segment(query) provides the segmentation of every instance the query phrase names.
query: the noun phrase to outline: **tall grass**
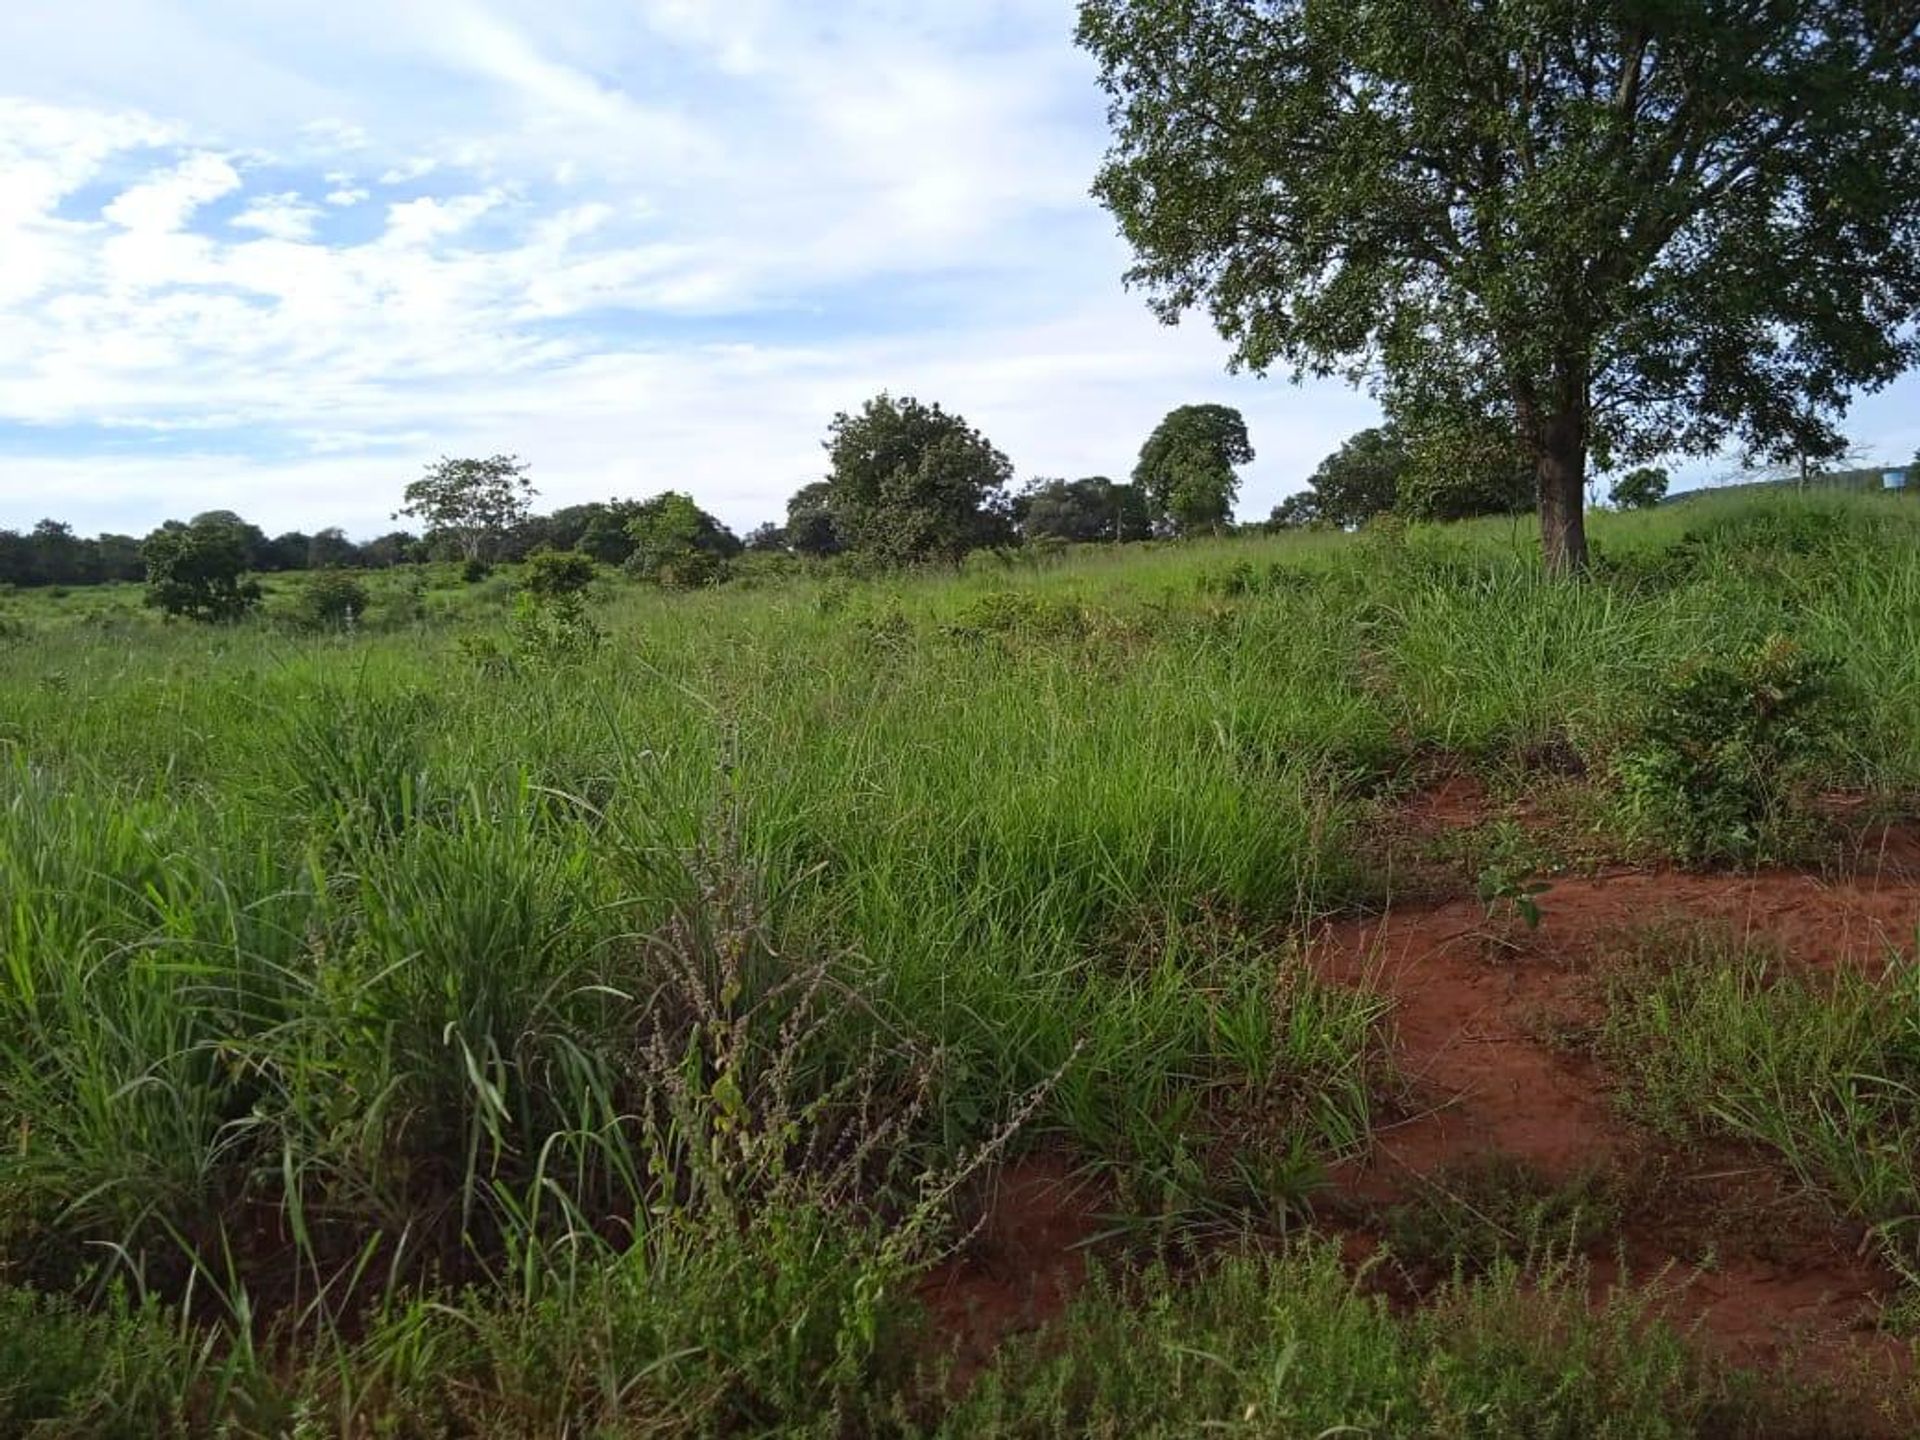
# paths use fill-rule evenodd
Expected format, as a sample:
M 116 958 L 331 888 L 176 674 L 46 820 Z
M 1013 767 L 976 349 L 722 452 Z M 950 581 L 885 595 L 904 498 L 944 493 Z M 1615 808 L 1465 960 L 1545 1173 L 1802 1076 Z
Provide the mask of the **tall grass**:
M 891 1295 L 941 1251 L 939 1180 L 1011 1145 L 1058 1143 L 1108 1175 L 1118 1207 L 1159 1234 L 1284 1227 L 1326 1164 L 1365 1146 L 1381 1079 L 1378 1000 L 1317 983 L 1299 960 L 1304 923 L 1378 892 L 1365 841 L 1372 799 L 1443 752 L 1523 778 L 1542 744 L 1571 745 L 1599 776 L 1675 666 L 1782 631 L 1839 661 L 1858 703 L 1830 782 L 1908 793 L 1920 779 L 1920 543 L 1906 508 L 1872 499 L 1778 499 L 1689 508 L 1597 524 L 1601 576 L 1575 589 L 1544 585 L 1512 525 L 1196 543 L 866 583 L 833 578 L 676 597 L 610 584 L 595 606 L 605 643 L 579 656 L 484 664 L 511 585 L 463 589 L 383 576 L 365 629 L 349 637 L 169 626 L 101 602 L 67 614 L 35 598 L 0 637 L 0 1214 L 0 1276 L 92 1296 L 142 1289 L 247 1343 L 297 1330 L 306 1346 L 469 1285 L 507 1305 L 493 1341 L 586 1294 L 623 1307 L 621 1266 L 671 1266 L 693 1288 L 761 1274 L 775 1251 L 726 1251 L 711 1215 L 780 1213 L 830 1251 Z M 842 1351 L 804 1328 L 768 1363 L 799 1385 Z M 621 1366 L 647 1348 L 610 1341 L 554 1363 Z M 749 1417 L 779 1388 L 752 1388 L 712 1412 Z M 438 1329 L 394 1320 L 397 1357 Z M 862 1375 L 880 1331 L 854 1306 Z M 662 1356 L 686 1337 L 636 1318 Z M 903 1251 L 882 1242 L 910 1214 L 919 1238 Z M 351 1409 L 364 1374 L 328 1392 Z

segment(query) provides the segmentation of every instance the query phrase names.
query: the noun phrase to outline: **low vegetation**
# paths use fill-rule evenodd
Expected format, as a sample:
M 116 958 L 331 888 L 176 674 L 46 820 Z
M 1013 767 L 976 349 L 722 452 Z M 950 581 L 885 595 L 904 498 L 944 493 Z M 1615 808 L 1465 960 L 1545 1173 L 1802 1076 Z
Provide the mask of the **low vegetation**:
M 226 627 L 165 625 L 130 588 L 12 596 L 1 646 L 0 1303 L 0 1417 L 34 1433 L 622 1433 L 1185 1433 L 1214 1422 L 1254 1433 L 1731 1433 L 1782 1404 L 1625 1306 L 1590 1317 L 1568 1265 L 1613 1223 L 1610 1194 L 1501 1170 L 1459 1172 L 1381 1223 L 1389 1250 L 1443 1282 L 1414 1317 L 1394 1316 L 1310 1236 L 1330 1170 L 1362 1155 L 1399 1095 L 1388 1003 L 1309 964 L 1312 924 L 1390 891 L 1369 838 L 1383 808 L 1443 755 L 1508 789 L 1545 783 L 1537 756 L 1570 752 L 1618 851 L 1690 864 L 1823 853 L 1822 792 L 1844 787 L 1897 809 L 1920 788 L 1920 523 L 1899 501 L 1784 496 L 1607 518 L 1593 582 L 1551 585 L 1508 523 L 1065 550 L 915 578 L 820 575 L 682 594 L 551 556 L 465 584 L 454 565 L 265 584 L 258 616 Z M 1912 999 L 1865 975 L 1813 981 L 1756 959 L 1699 951 L 1622 985 L 1603 1044 L 1635 1078 L 1626 1105 L 1653 1133 L 1751 1139 L 1914 1262 Z M 1107 1279 L 1054 1331 L 957 1382 L 917 1296 L 934 1266 L 963 1264 L 999 1172 L 1034 1151 L 1066 1157 L 1096 1191 Z

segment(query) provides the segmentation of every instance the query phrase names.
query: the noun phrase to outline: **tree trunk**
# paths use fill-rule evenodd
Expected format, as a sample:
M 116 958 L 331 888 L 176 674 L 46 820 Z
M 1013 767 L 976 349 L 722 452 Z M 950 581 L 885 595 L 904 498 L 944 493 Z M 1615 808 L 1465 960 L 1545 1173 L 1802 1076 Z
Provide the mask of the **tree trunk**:
M 1549 418 L 1544 426 L 1536 461 L 1537 498 L 1545 569 L 1549 577 L 1573 578 L 1586 570 L 1589 558 L 1584 526 L 1584 501 L 1587 457 L 1584 416 L 1578 407 L 1567 407 Z

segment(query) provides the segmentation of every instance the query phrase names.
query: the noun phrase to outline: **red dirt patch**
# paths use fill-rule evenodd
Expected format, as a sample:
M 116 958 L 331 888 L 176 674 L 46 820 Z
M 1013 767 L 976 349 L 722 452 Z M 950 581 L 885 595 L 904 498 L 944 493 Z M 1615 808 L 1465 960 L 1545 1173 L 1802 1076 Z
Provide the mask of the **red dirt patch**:
M 1461 773 L 1448 776 L 1411 797 L 1398 813 L 1401 822 L 1416 834 L 1431 835 L 1451 829 L 1467 828 L 1482 823 L 1492 815 L 1495 806 L 1483 783 L 1474 775 Z
M 1630 1179 L 1640 1167 L 1672 1162 L 1608 1110 L 1606 1075 L 1583 1051 L 1544 1039 L 1557 1026 L 1583 1027 L 1597 1018 L 1582 962 L 1629 930 L 1665 922 L 1719 924 L 1742 936 L 1770 941 L 1803 964 L 1873 966 L 1897 955 L 1912 958 L 1920 922 L 1920 887 L 1885 878 L 1835 882 L 1780 871 L 1739 877 L 1633 872 L 1560 880 L 1538 897 L 1541 925 L 1530 933 L 1517 921 L 1489 920 L 1484 906 L 1467 900 L 1393 910 L 1381 918 L 1330 925 L 1314 949 L 1316 969 L 1331 980 L 1368 985 L 1395 998 L 1396 1063 L 1413 1084 L 1412 1114 L 1380 1130 L 1372 1155 L 1334 1175 L 1336 1193 L 1363 1212 L 1411 1198 L 1442 1168 L 1494 1154 L 1522 1158 L 1551 1181 L 1602 1168 Z M 1812 1218 L 1777 1175 L 1749 1156 L 1733 1158 L 1730 1170 L 1660 1180 L 1658 1207 L 1638 1207 L 1596 1255 L 1596 1289 L 1613 1284 L 1613 1248 L 1623 1244 L 1634 1281 L 1662 1273 L 1683 1284 L 1672 1310 L 1736 1360 L 1769 1366 L 1791 1354 L 1835 1376 L 1857 1364 L 1886 1375 L 1909 1363 L 1899 1342 L 1871 1331 L 1879 1298 L 1892 1290 L 1894 1277 L 1861 1254 L 1859 1231 Z M 1703 1268 L 1702 1217 L 1715 1229 L 1716 1263 Z M 1742 1228 L 1737 1217 L 1770 1208 L 1770 1224 Z
M 998 1344 L 1009 1335 L 1056 1320 L 1078 1292 L 1088 1273 L 1086 1247 L 1098 1230 L 1097 1196 L 1091 1184 L 1076 1175 L 1062 1158 L 1041 1155 L 1015 1160 L 998 1174 L 977 1231 L 960 1255 L 936 1268 L 922 1282 L 919 1295 L 927 1308 L 938 1350 L 954 1357 L 953 1382 L 963 1388 L 990 1359 Z

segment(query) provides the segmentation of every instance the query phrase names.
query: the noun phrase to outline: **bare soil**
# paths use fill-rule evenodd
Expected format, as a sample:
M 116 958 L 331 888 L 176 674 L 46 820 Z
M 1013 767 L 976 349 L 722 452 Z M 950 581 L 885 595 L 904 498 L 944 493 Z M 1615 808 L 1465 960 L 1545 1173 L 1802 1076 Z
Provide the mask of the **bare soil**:
M 1602 1018 L 1593 965 L 1625 936 L 1652 926 L 1712 924 L 1811 967 L 1858 966 L 1878 974 L 1890 963 L 1912 963 L 1920 927 L 1920 827 L 1856 824 L 1835 878 L 1788 870 L 1726 875 L 1623 868 L 1555 880 L 1540 896 L 1537 929 L 1469 897 L 1389 907 L 1383 914 L 1328 924 L 1310 954 L 1321 976 L 1391 996 L 1394 1062 L 1411 1089 L 1366 1156 L 1335 1171 L 1326 1218 L 1356 1262 L 1377 1250 L 1383 1217 L 1462 1165 L 1494 1155 L 1519 1159 L 1549 1181 L 1605 1172 L 1626 1199 L 1617 1229 L 1589 1246 L 1596 1304 L 1617 1284 L 1656 1285 L 1666 1312 L 1731 1360 L 1765 1369 L 1780 1367 L 1881 1392 L 1912 1377 L 1913 1347 L 1878 1327 L 1897 1278 L 1874 1259 L 1860 1227 L 1836 1221 L 1765 1156 L 1732 1146 L 1681 1154 L 1637 1131 L 1609 1106 L 1610 1077 L 1577 1039 Z M 965 1384 L 1007 1334 L 1044 1325 L 1062 1312 L 1085 1278 L 1089 1240 L 1100 1230 L 1100 1199 L 1059 1155 L 1015 1161 L 1002 1175 L 973 1242 L 923 1284 L 940 1348 L 955 1355 L 955 1383 Z M 1477 779 L 1454 775 L 1407 801 L 1395 817 L 1402 836 L 1431 837 L 1484 824 L 1496 808 Z
M 1619 1278 L 1621 1254 L 1633 1283 L 1661 1275 L 1672 1289 L 1668 1312 L 1734 1361 L 1764 1368 L 1786 1363 L 1832 1378 L 1894 1378 L 1912 1370 L 1910 1346 L 1877 1326 L 1898 1279 L 1872 1257 L 1860 1228 L 1827 1217 L 1763 1156 L 1728 1147 L 1711 1154 L 1675 1154 L 1625 1124 L 1608 1105 L 1609 1078 L 1591 1055 L 1562 1037 L 1581 1034 L 1599 1018 L 1591 965 L 1612 943 L 1648 926 L 1710 924 L 1774 946 L 1793 961 L 1813 967 L 1858 966 L 1878 974 L 1891 962 L 1912 961 L 1920 919 L 1920 885 L 1886 856 L 1905 857 L 1911 834 L 1885 829 L 1872 853 L 1880 863 L 1865 877 L 1832 881 L 1786 870 L 1734 875 L 1625 871 L 1557 880 L 1537 898 L 1541 917 L 1536 930 L 1473 899 L 1392 909 L 1382 916 L 1329 925 L 1313 950 L 1317 970 L 1331 980 L 1370 987 L 1394 998 L 1395 1060 L 1413 1088 L 1403 1116 L 1379 1130 L 1371 1154 L 1335 1174 L 1336 1199 L 1362 1217 L 1417 1198 L 1436 1176 L 1489 1155 L 1516 1157 L 1552 1181 L 1605 1171 L 1634 1197 L 1618 1230 L 1593 1247 L 1594 1278 L 1601 1294 Z M 1456 808 L 1444 795 L 1427 812 Z
M 960 1255 L 933 1270 L 919 1287 L 936 1350 L 952 1359 L 951 1383 L 962 1389 L 990 1359 L 1005 1336 L 1046 1325 L 1062 1314 L 1087 1278 L 1088 1245 L 1099 1230 L 1100 1201 L 1095 1188 L 1058 1155 L 1040 1154 L 1015 1159 L 1000 1171 L 984 1201 L 979 1225 Z

